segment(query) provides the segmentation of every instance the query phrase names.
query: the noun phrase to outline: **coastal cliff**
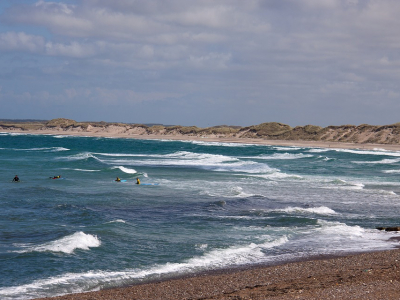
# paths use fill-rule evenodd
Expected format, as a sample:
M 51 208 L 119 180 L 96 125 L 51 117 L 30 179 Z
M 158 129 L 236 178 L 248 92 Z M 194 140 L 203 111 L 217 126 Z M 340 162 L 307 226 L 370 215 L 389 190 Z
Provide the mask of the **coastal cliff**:
M 153 136 L 177 137 L 181 136 L 223 138 L 247 138 L 267 140 L 308 141 L 335 142 L 373 144 L 390 144 L 392 145 L 400 143 L 400 123 L 389 125 L 377 126 L 364 124 L 360 125 L 346 125 L 322 127 L 311 125 L 291 127 L 285 124 L 274 122 L 264 123 L 247 127 L 233 126 L 218 126 L 205 128 L 201 128 L 194 126 L 175 126 L 153 125 L 118 123 L 96 122 L 78 122 L 68 119 L 60 118 L 47 121 L 0 121 L 0 131 L 7 132 L 51 132 L 67 134 L 81 133 L 96 134 L 111 134 L 127 136 Z

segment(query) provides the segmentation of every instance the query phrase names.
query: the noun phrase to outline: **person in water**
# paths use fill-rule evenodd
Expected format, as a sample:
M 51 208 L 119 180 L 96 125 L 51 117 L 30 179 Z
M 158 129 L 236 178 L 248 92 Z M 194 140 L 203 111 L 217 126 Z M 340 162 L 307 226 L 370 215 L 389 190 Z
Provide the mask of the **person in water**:
M 15 176 L 12 181 L 13 182 L 19 182 L 20 180 L 18 176 L 19 175 L 15 175 Z
M 140 184 L 140 181 L 138 177 L 137 180 L 136 184 Z
M 58 179 L 62 177 L 60 176 L 59 174 L 58 176 L 54 176 L 53 179 Z
M 115 181 L 120 182 L 121 180 L 118 176 Z

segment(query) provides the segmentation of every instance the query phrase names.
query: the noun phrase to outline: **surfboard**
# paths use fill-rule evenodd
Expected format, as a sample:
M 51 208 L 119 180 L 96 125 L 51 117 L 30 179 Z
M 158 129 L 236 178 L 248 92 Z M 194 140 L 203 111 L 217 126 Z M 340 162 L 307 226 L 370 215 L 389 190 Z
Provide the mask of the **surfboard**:
M 126 182 L 128 180 L 122 180 L 118 181 L 114 180 L 116 182 Z
M 159 183 L 141 183 L 138 185 L 159 185 Z

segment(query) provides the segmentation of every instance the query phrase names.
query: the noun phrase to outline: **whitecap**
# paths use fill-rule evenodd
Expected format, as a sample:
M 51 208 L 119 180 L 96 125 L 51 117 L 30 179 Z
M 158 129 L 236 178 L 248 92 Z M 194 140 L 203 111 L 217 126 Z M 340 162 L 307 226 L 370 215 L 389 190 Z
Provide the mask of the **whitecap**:
M 91 153 L 89 152 L 82 152 L 77 154 L 65 157 L 61 157 L 57 159 L 62 160 L 75 161 L 82 160 L 87 160 L 89 158 L 93 158 L 99 161 L 101 161 Z
M 337 214 L 335 211 L 328 207 L 324 206 L 321 206 L 319 207 L 304 208 L 300 207 L 288 207 L 284 209 L 280 210 L 281 211 L 288 213 L 310 213 L 324 215 L 330 215 Z
M 56 138 L 60 139 L 63 138 L 72 137 L 68 135 L 54 135 L 51 137 Z
M 30 246 L 23 250 L 18 250 L 14 252 L 20 253 L 33 252 L 60 252 L 64 253 L 69 254 L 73 253 L 76 249 L 88 250 L 94 247 L 98 247 L 102 244 L 96 235 L 86 234 L 80 231 L 68 236 L 66 236 L 57 240 L 35 246 Z
M 89 172 L 98 172 L 101 170 L 97 170 L 85 169 L 73 169 L 74 171 Z
M 196 250 L 204 251 L 204 250 L 208 248 L 208 244 L 196 244 L 195 246 Z
M 134 169 L 132 169 L 121 166 L 116 166 L 111 169 L 119 169 L 123 172 L 129 174 L 135 174 L 138 172 Z
M 400 172 L 400 170 L 384 170 L 381 172 L 385 173 L 392 174 L 399 174 Z
M 304 148 L 296 147 L 289 147 L 279 146 L 275 146 L 277 147 L 272 147 L 273 149 L 285 151 L 291 151 L 300 150 Z
M 71 150 L 70 149 L 62 147 L 42 147 L 40 148 L 36 148 L 18 149 L 12 149 L 15 151 L 37 151 L 52 152 L 67 151 Z
M 288 160 L 299 159 L 315 157 L 313 155 L 309 154 L 297 153 L 299 154 L 285 153 L 275 153 L 272 155 L 261 155 L 253 158 L 261 159 L 272 160 Z
M 189 143 L 194 144 L 205 146 L 215 146 L 232 147 L 245 147 L 254 146 L 253 144 L 239 143 L 222 142 L 204 141 L 186 141 L 182 140 L 179 142 L 185 142 Z
M 351 182 L 341 179 L 336 179 L 328 182 L 328 183 L 333 184 L 340 187 L 344 187 L 354 189 L 362 189 L 366 186 L 362 183 L 358 182 Z
M 117 219 L 112 221 L 106 222 L 109 223 L 126 223 L 126 221 L 122 219 Z
M 246 198 L 250 197 L 255 196 L 255 194 L 251 194 L 247 193 L 244 192 L 242 187 L 236 186 L 231 188 L 231 194 L 235 197 Z
M 318 156 L 318 159 L 323 159 L 321 160 L 326 161 L 337 160 L 335 158 L 331 158 L 324 156 Z
M 315 153 L 319 153 L 331 151 L 331 149 L 325 148 L 314 148 L 310 149 L 306 152 Z
M 385 159 L 378 161 L 352 161 L 352 163 L 359 164 L 392 164 L 400 162 L 400 158 L 396 158 L 398 159 Z
M 132 157 L 149 156 L 153 156 L 151 155 L 139 154 L 135 154 L 119 153 L 94 153 L 94 154 L 102 156 L 117 157 Z
M 304 179 L 302 176 L 294 174 L 289 174 L 282 172 L 281 172 L 278 170 L 275 171 L 268 174 L 264 174 L 252 175 L 251 176 L 259 178 L 263 178 L 269 180 L 276 180 L 289 179 L 302 180 Z
M 368 150 L 352 149 L 333 149 L 338 152 L 343 152 L 355 154 L 366 155 L 379 155 L 392 156 L 396 156 L 396 157 L 400 156 L 400 152 L 398 151 L 389 151 L 381 149 Z

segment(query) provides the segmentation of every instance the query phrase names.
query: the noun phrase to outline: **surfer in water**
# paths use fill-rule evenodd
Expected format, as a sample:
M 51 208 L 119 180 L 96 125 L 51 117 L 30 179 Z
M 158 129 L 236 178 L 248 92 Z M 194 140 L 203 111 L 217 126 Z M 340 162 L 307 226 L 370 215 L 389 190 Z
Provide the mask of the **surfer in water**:
M 137 180 L 136 184 L 140 184 L 140 181 L 138 177 Z
M 122 181 L 121 180 L 118 176 L 115 181 L 118 182 Z
M 19 182 L 20 180 L 18 176 L 19 175 L 15 175 L 15 176 L 12 181 L 13 182 Z
M 57 176 L 55 176 L 51 179 L 58 179 L 62 177 L 59 175 Z

